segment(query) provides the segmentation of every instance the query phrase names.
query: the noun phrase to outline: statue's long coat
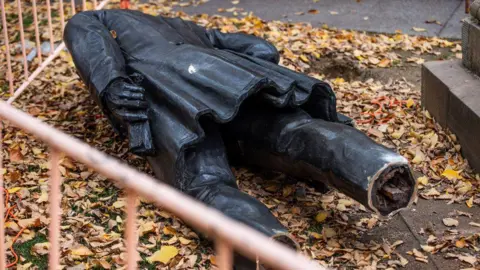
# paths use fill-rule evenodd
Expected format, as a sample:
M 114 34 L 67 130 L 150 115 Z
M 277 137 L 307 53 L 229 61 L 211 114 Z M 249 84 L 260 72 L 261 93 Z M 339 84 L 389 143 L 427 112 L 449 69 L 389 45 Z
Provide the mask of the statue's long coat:
M 236 115 L 243 101 L 250 97 L 261 99 L 279 108 L 300 106 L 313 117 L 331 121 L 338 121 L 335 96 L 328 84 L 278 65 L 279 56 L 274 46 L 260 38 L 243 34 L 224 34 L 217 30 L 207 30 L 191 22 L 175 18 L 154 17 L 136 11 L 114 10 L 80 12 L 69 21 L 65 30 L 64 39 L 82 79 L 88 86 L 102 107 L 101 97 L 109 83 L 118 78 L 131 78 L 132 74 L 141 75 L 142 80 L 138 82 L 146 89 L 146 95 L 149 105 L 149 116 L 153 139 L 157 153 L 155 158 L 163 163 L 160 177 L 166 180 L 180 179 L 184 162 L 184 150 L 205 137 L 198 118 L 208 116 L 218 123 L 230 122 Z M 107 114 L 114 127 L 118 130 L 124 130 L 123 124 L 116 121 Z M 188 183 L 180 183 L 175 185 L 182 190 Z

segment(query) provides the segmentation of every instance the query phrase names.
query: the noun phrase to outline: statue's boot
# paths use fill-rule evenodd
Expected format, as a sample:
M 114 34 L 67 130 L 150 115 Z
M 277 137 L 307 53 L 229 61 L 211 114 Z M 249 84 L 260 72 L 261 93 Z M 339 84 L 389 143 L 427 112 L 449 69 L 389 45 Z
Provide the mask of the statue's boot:
M 298 245 L 289 234 L 287 229 L 276 219 L 266 206 L 256 199 L 239 190 L 234 176 L 227 160 L 225 149 L 220 132 L 217 125 L 210 122 L 205 121 L 202 126 L 206 134 L 205 139 L 194 147 L 186 151 L 185 162 L 185 167 L 182 174 L 182 179 L 175 179 L 182 182 L 184 192 L 231 218 L 241 222 L 271 238 L 289 246 L 294 249 L 298 249 Z M 247 259 L 235 253 L 235 269 L 255 269 L 255 262 Z M 149 158 L 150 163 L 155 159 Z M 154 165 L 151 167 L 159 167 Z
M 329 122 L 313 118 L 301 109 L 276 109 L 256 104 L 243 109 L 234 121 L 225 126 L 224 136 L 233 136 L 239 141 L 237 154 L 236 158 L 244 161 L 244 163 L 282 172 L 295 178 L 322 182 L 349 196 L 383 217 L 392 215 L 409 206 L 416 194 L 416 182 L 411 172 L 408 162 L 404 157 L 389 149 L 377 143 L 360 131 L 346 124 Z

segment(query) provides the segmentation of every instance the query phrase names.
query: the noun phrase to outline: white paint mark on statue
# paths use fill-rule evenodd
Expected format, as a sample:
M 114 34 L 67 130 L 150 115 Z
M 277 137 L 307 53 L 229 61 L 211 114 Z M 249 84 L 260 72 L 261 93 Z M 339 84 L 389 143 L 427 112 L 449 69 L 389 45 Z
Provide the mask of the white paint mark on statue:
M 191 74 L 193 74 L 197 72 L 196 68 L 195 68 L 191 63 L 188 68 L 188 72 Z

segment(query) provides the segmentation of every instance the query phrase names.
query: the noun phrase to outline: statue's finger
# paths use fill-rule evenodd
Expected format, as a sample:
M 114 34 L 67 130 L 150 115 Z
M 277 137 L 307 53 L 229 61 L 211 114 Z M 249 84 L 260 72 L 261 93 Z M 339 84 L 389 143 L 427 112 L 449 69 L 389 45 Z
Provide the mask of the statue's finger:
M 134 100 L 122 99 L 120 100 L 119 100 L 117 105 L 118 105 L 127 109 L 144 109 L 148 108 L 148 104 L 146 101 L 140 100 Z
M 127 84 L 123 87 L 127 90 L 133 92 L 140 93 L 144 93 L 145 91 L 145 89 L 139 86 L 128 84 Z
M 122 109 L 114 111 L 114 114 L 125 121 L 130 122 L 143 121 L 148 120 L 148 117 L 145 111 L 140 111 L 142 110 L 137 111 Z

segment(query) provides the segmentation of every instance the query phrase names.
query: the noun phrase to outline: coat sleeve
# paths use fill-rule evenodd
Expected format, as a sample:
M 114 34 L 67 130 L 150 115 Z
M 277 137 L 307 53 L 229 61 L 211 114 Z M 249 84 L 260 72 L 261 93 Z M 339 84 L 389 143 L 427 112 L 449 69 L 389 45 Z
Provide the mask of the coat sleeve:
M 276 48 L 272 44 L 265 40 L 261 38 L 251 35 L 240 33 L 224 33 L 216 29 L 207 30 L 207 35 L 215 48 L 224 49 L 230 50 L 249 55 L 278 64 L 280 57 L 278 52 Z
M 116 79 L 121 78 L 128 79 L 125 69 L 125 60 L 118 44 L 104 23 L 105 19 L 105 11 L 88 11 L 79 13 L 69 20 L 64 32 L 64 40 L 67 47 L 72 56 L 75 65 L 81 78 L 85 83 L 100 106 L 103 107 L 102 101 L 102 93 L 109 84 Z

